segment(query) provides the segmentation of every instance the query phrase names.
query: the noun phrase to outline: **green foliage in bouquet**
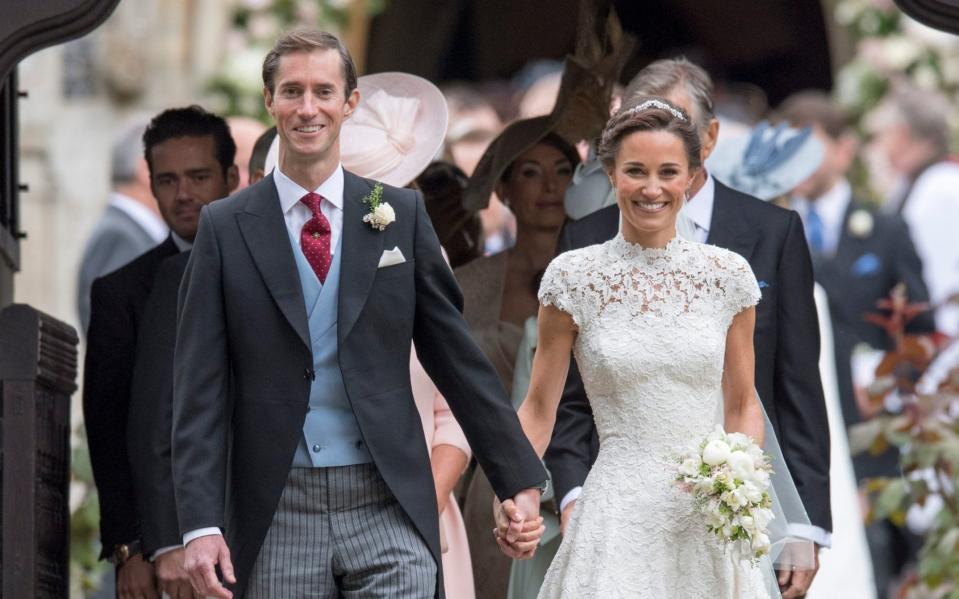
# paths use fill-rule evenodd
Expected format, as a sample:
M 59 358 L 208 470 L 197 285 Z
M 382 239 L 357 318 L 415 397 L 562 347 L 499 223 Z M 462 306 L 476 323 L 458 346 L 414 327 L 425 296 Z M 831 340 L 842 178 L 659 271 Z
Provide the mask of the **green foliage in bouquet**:
M 866 390 L 869 403 L 880 409 L 893 395 L 903 406 L 898 413 L 883 412 L 875 418 L 850 428 L 850 446 L 853 452 L 868 451 L 877 455 L 893 445 L 901 450 L 902 477 L 869 480 L 866 485 L 870 500 L 869 520 L 889 519 L 900 527 L 904 525 L 910 508 L 941 505 L 924 537 L 917 570 L 905 583 L 900 596 L 911 599 L 959 599 L 959 437 L 959 368 L 955 367 L 930 391 L 929 380 L 924 380 L 945 341 L 931 336 L 910 336 L 905 333 L 905 325 L 918 314 L 928 309 L 928 305 L 908 303 L 901 285 L 878 306 L 886 311 L 885 315 L 870 315 L 869 319 L 886 330 L 895 341 L 894 348 L 885 354 L 875 373 L 875 380 Z

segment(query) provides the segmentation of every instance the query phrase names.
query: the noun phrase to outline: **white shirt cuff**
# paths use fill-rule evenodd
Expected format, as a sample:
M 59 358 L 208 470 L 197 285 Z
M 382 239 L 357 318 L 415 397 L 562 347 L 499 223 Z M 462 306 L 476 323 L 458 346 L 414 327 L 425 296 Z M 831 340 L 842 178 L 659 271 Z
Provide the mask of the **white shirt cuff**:
M 796 523 L 790 523 L 787 529 L 790 535 L 815 542 L 818 546 L 829 548 L 832 542 L 832 534 L 821 528 L 813 525 L 800 524 Z
M 204 536 L 222 535 L 222 533 L 218 527 L 207 527 L 188 532 L 183 535 L 183 546 L 188 545 L 191 541 Z
M 149 557 L 149 561 L 154 561 L 160 556 L 166 553 L 179 549 L 183 548 L 183 545 L 172 545 L 170 546 L 163 547 L 157 550 Z
M 568 504 L 578 499 L 582 491 L 582 486 L 577 486 L 570 490 L 562 499 L 560 503 L 560 512 L 564 511 Z

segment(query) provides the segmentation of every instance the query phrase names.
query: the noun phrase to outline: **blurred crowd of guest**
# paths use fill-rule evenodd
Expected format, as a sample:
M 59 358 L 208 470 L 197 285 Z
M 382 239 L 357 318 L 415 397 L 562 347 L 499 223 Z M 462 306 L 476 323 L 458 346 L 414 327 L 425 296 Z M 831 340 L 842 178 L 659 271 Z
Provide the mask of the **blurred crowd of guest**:
M 707 160 L 703 188 L 720 183 L 799 213 L 821 299 L 824 354 L 832 358 L 823 378 L 833 432 L 874 417 L 878 409 L 863 401 L 856 373 L 859 356 L 890 347 L 884 331 L 864 318 L 900 283 L 912 301 L 930 301 L 935 309 L 910 323 L 911 332 L 959 334 L 959 308 L 947 300 L 959 292 L 959 246 L 953 238 L 959 219 L 959 162 L 951 153 L 948 103 L 927 92 L 899 88 L 869 122 L 871 164 L 879 164 L 897 179 L 893 194 L 882 199 L 858 195 L 849 173 L 862 154 L 863 141 L 846 114 L 822 91 L 797 93 L 766 113 L 727 102 L 724 114 L 702 114 L 701 126 Z M 453 85 L 441 92 L 427 81 L 403 73 L 360 77 L 361 104 L 342 131 L 344 169 L 394 185 L 418 189 L 464 296 L 464 314 L 474 336 L 515 401 L 523 397 L 535 332 L 539 279 L 557 251 L 564 223 L 585 218 L 610 204 L 608 183 L 586 138 L 570 138 L 562 118 L 564 74 L 560 64 L 546 64 L 530 70 L 513 85 Z M 159 285 L 164 260 L 189 251 L 202 206 L 250 184 L 265 184 L 276 162 L 276 131 L 249 119 L 222 119 L 195 106 L 163 112 L 149 122 L 128 123 L 118 131 L 110 159 L 114 190 L 81 258 L 77 305 L 88 341 L 84 407 L 95 477 L 100 494 L 103 555 L 118 564 L 118 589 L 176 588 L 176 567 L 166 565 L 163 556 L 175 554 L 178 537 L 151 532 L 162 508 L 143 498 L 162 493 L 140 475 L 164 459 L 137 447 L 138 429 L 165 421 L 154 412 L 138 412 L 148 403 L 169 405 L 169 397 L 145 396 L 136 389 L 153 384 L 142 361 L 172 356 L 171 346 L 151 349 L 145 327 L 157 309 L 169 317 L 177 282 Z M 482 472 L 472 464 L 464 435 L 412 352 L 413 389 L 432 457 L 441 524 L 447 596 L 453 599 L 535 597 L 538 574 L 520 570 L 500 552 L 491 533 L 493 492 Z M 898 474 L 897 454 L 851 458 L 844 444 L 832 443 L 833 531 L 823 529 L 819 545 L 833 545 L 809 597 L 830 597 L 843 578 L 867 582 L 847 597 L 887 597 L 916 558 L 917 534 L 886 520 L 865 525 L 856 488 L 871 477 Z M 677 92 L 712 109 L 708 89 L 659 84 L 654 69 L 625 88 L 625 95 Z M 688 205 L 689 234 L 704 242 L 718 203 L 708 208 L 694 197 Z M 543 506 L 556 520 L 556 539 L 568 498 L 557 497 Z M 619 102 L 621 87 L 598 99 L 608 112 Z M 699 68 L 685 61 L 663 61 L 662 69 Z M 761 124 L 741 120 L 750 117 L 766 118 Z

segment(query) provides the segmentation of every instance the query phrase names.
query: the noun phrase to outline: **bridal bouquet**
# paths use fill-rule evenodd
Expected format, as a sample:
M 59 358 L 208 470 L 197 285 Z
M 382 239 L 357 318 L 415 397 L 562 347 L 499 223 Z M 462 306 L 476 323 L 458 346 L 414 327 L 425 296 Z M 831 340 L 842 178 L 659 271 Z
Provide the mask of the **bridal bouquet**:
M 707 530 L 729 545 L 740 555 L 755 560 L 769 553 L 770 541 L 767 531 L 769 523 L 774 517 L 771 509 L 772 503 L 769 491 L 772 468 L 767 455 L 751 438 L 741 433 L 726 433 L 719 424 L 695 449 L 680 456 L 676 481 L 680 488 L 693 495 L 696 507 L 705 518 Z

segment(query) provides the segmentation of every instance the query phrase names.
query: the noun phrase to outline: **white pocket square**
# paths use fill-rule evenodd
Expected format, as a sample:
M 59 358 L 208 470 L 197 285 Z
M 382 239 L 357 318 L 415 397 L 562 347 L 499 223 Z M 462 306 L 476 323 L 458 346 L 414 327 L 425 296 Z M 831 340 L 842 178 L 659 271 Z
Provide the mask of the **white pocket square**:
M 404 255 L 398 247 L 395 247 L 391 250 L 385 250 L 382 254 L 378 264 L 378 268 L 382 268 L 404 263 L 406 261 Z

